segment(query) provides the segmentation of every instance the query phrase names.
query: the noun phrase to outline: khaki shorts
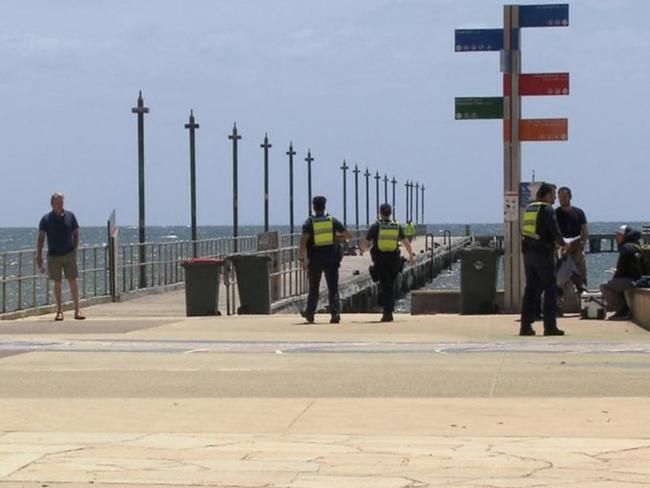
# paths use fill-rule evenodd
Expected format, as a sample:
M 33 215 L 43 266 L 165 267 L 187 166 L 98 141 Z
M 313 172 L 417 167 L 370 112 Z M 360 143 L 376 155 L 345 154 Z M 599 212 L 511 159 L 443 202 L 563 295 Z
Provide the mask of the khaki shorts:
M 73 251 L 67 254 L 58 256 L 48 256 L 47 263 L 48 275 L 51 280 L 58 281 L 62 281 L 62 271 L 66 279 L 76 279 L 79 274 L 76 259 L 76 252 Z

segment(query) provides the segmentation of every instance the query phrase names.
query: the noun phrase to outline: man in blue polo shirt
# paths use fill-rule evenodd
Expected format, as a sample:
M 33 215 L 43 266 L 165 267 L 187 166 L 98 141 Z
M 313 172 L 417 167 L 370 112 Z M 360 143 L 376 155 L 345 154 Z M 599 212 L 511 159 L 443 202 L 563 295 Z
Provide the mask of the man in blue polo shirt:
M 55 320 L 63 320 L 62 299 L 62 279 L 64 274 L 68 281 L 75 308 L 74 318 L 78 320 L 85 319 L 80 309 L 77 283 L 78 271 L 76 259 L 76 250 L 79 244 L 79 227 L 75 215 L 71 212 L 64 209 L 64 194 L 56 192 L 51 196 L 51 203 L 52 211 L 42 217 L 39 226 L 36 261 L 39 268 L 43 268 L 43 261 L 42 254 L 44 241 L 47 237 L 48 249 L 47 269 L 49 278 L 54 281 L 54 286 L 57 309 Z

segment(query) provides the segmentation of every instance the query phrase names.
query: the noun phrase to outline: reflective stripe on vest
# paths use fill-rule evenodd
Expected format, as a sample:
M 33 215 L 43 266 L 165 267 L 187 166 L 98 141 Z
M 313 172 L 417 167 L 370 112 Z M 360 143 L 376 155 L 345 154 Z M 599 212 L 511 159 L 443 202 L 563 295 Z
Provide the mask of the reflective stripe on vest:
M 545 202 L 532 202 L 525 210 L 523 218 L 523 223 L 521 231 L 522 236 L 523 236 L 538 240 L 540 237 L 537 231 L 537 220 L 539 213 L 549 204 Z
M 395 252 L 398 248 L 400 224 L 396 221 L 378 221 L 379 228 L 378 239 L 378 250 L 384 252 Z
M 312 222 L 314 237 L 314 246 L 328 246 L 334 244 L 334 228 L 332 216 L 321 216 L 319 217 L 312 217 Z

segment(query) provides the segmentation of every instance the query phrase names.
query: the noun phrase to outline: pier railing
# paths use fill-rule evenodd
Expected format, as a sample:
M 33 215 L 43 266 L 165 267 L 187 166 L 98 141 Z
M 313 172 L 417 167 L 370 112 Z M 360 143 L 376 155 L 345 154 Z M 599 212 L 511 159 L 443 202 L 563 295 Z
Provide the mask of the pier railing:
M 300 233 L 280 235 L 280 248 L 272 251 L 258 251 L 258 236 L 222 237 L 192 241 L 188 240 L 169 242 L 149 242 L 142 245 L 135 243 L 117 245 L 111 260 L 111 247 L 107 244 L 80 247 L 76 253 L 79 275 L 77 282 L 82 303 L 94 299 L 112 299 L 144 290 L 163 289 L 182 285 L 185 277 L 181 263 L 193 256 L 196 245 L 196 255 L 203 257 L 225 258 L 236 253 L 270 255 L 275 264 L 272 279 L 279 282 L 280 299 L 304 293 L 306 289 L 306 279 L 297 258 Z M 0 252 L 0 315 L 40 310 L 47 311 L 54 306 L 53 285 L 46 274 L 40 272 L 36 263 L 36 249 Z M 238 301 L 236 279 L 231 269 L 229 293 L 233 305 Z M 68 287 L 63 287 L 63 302 L 70 302 L 71 298 Z M 360 239 L 364 230 L 355 231 L 354 243 Z M 140 271 L 144 267 L 144 287 L 140 282 Z M 139 259 L 141 246 L 144 250 L 144 264 Z
M 221 237 L 196 241 L 150 242 L 143 244 L 134 243 L 118 245 L 115 250 L 115 261 L 110 258 L 110 247 L 106 244 L 86 246 L 80 246 L 76 253 L 79 276 L 77 281 L 80 299 L 84 300 L 132 293 L 141 289 L 162 288 L 184 282 L 184 274 L 181 263 L 192 256 L 195 243 L 198 255 L 208 257 L 224 257 L 233 253 L 235 249 L 243 253 L 255 252 L 257 248 L 257 236 L 242 236 L 237 238 L 227 237 Z M 40 272 L 36 263 L 36 249 L 0 252 L 0 314 L 44 308 L 54 305 L 53 286 L 46 274 Z M 145 287 L 140 286 L 139 279 L 141 266 L 145 271 Z M 64 287 L 63 301 L 68 303 L 71 299 L 68 288 Z M 142 246 L 144 250 L 145 261 L 141 264 L 139 260 L 139 251 Z M 110 283 L 113 276 L 116 287 L 112 291 Z M 283 239 L 291 240 L 291 236 L 282 236 Z

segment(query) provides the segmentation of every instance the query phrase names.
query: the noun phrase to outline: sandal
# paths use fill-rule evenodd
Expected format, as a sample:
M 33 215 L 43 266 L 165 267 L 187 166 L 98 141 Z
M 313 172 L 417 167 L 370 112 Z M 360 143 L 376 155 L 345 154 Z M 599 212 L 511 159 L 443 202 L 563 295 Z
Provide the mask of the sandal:
M 56 321 L 63 321 L 64 319 L 63 313 L 61 312 L 57 312 L 54 319 Z
M 75 313 L 74 318 L 76 320 L 85 320 L 86 318 L 85 316 L 80 313 Z

